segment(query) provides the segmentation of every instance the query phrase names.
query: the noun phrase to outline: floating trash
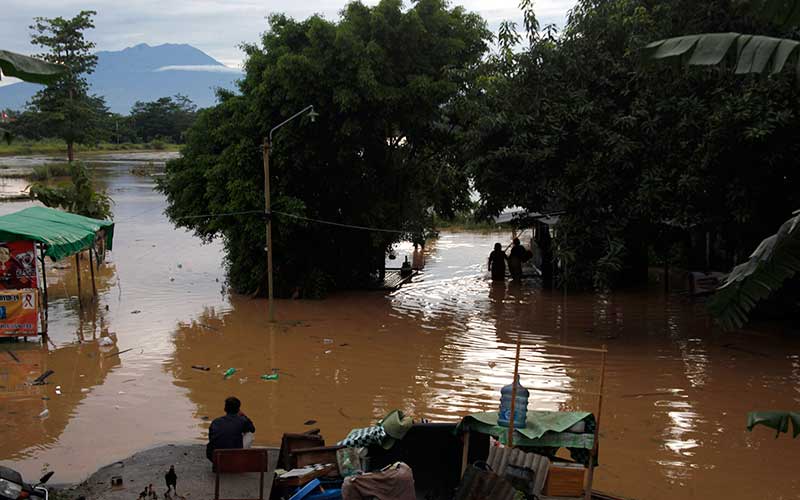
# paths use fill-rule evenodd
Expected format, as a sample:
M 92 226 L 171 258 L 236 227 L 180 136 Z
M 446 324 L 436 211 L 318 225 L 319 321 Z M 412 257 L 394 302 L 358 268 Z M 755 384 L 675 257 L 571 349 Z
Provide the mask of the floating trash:
M 265 374 L 260 377 L 263 380 L 276 380 L 279 378 L 279 374 L 277 373 L 274 373 L 270 374 Z
M 223 376 L 225 380 L 226 379 L 227 379 L 233 375 L 236 371 L 236 369 L 232 367 L 226 370 Z

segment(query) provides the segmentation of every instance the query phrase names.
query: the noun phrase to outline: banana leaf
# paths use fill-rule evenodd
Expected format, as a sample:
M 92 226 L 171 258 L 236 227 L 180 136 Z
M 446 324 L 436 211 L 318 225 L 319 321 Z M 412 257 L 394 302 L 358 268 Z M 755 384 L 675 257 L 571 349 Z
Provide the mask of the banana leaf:
M 67 68 L 63 65 L 51 63 L 27 56 L 4 50 L 0 50 L 0 69 L 5 76 L 11 77 L 15 77 L 28 82 L 43 84 L 49 84 L 57 80 L 61 74 L 65 72 Z
M 678 60 L 688 65 L 703 66 L 719 65 L 727 61 L 734 68 L 736 74 L 763 73 L 777 74 L 787 67 L 792 65 L 800 73 L 799 52 L 800 42 L 789 39 L 737 33 L 708 33 L 683 36 L 652 42 L 643 48 L 643 54 L 646 60 Z
M 800 209 L 781 226 L 778 232 L 762 241 L 747 261 L 735 267 L 713 294 L 709 302 L 709 309 L 714 317 L 727 329 L 739 328 L 748 321 L 749 314 L 758 303 L 782 287 L 785 281 L 800 272 Z
M 788 433 L 789 422 L 792 422 L 792 434 L 795 439 L 800 433 L 800 413 L 783 411 L 755 411 L 748 413 L 748 418 L 747 427 L 748 431 L 752 431 L 753 427 L 757 425 L 762 425 L 776 430 L 776 438 L 782 433 Z

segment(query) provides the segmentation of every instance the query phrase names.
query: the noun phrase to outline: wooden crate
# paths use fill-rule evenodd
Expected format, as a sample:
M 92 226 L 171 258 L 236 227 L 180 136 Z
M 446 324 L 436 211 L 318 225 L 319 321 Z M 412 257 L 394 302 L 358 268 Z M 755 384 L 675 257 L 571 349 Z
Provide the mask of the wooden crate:
M 547 496 L 564 497 L 581 497 L 584 493 L 584 486 L 586 469 L 582 466 L 577 466 L 573 464 L 567 464 L 553 463 L 550 466 L 543 493 Z

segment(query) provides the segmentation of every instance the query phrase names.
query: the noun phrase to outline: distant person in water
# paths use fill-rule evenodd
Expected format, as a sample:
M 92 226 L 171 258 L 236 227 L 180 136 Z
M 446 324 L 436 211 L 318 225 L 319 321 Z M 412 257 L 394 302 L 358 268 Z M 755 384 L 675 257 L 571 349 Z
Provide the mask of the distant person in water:
M 521 280 L 522 276 L 522 263 L 527 260 L 527 252 L 520 242 L 519 238 L 514 238 L 508 261 L 508 265 L 512 280 Z
M 494 250 L 490 255 L 488 261 L 488 266 L 493 281 L 504 281 L 505 277 L 506 263 L 507 257 L 500 243 L 496 243 L 494 246 Z
M 226 415 L 216 418 L 211 424 L 209 431 L 209 441 L 207 445 L 206 452 L 207 457 L 213 464 L 213 458 L 214 450 L 219 449 L 239 449 L 245 447 L 245 434 L 256 432 L 253 422 L 241 411 L 241 403 L 239 399 L 235 397 L 230 397 L 225 400 L 225 406 L 224 408 Z M 253 442 L 249 438 L 248 441 Z

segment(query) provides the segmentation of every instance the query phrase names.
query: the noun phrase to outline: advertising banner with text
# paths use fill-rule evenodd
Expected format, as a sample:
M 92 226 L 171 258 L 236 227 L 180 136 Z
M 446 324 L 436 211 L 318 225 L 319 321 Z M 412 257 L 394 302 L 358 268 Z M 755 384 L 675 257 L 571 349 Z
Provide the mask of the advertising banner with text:
M 37 290 L 31 289 L 26 290 L 4 290 L 0 291 L 0 335 L 21 336 L 38 335 L 38 321 Z

